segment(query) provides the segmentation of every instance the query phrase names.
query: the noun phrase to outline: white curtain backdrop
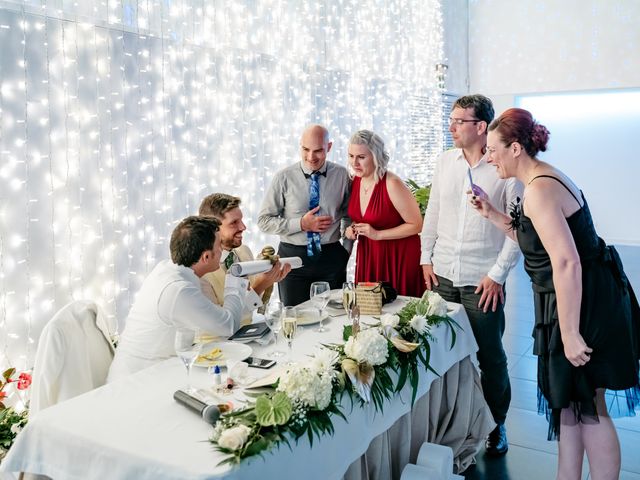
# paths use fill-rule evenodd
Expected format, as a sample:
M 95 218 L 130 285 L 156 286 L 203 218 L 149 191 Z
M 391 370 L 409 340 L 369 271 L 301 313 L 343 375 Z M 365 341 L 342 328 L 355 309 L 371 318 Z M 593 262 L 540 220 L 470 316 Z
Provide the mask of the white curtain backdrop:
M 246 237 L 253 249 L 273 241 L 258 232 L 255 221 L 264 191 L 275 171 L 297 159 L 299 136 L 306 123 L 317 122 L 327 125 L 334 140 L 333 161 L 346 164 L 346 141 L 358 128 L 372 128 L 385 139 L 391 154 L 390 169 L 405 178 L 418 176 L 432 158 L 426 154 L 421 162 L 407 161 L 420 145 L 412 141 L 423 129 L 442 138 L 440 91 L 436 82 L 435 64 L 443 63 L 440 0 L 272 0 L 0 1 L 0 229 L 0 365 L 30 368 L 39 332 L 55 311 L 74 298 L 98 301 L 121 325 L 144 277 L 159 260 L 168 257 L 168 236 L 178 220 L 196 212 L 202 196 L 218 190 L 242 196 L 248 227 Z M 415 96 L 432 99 L 431 107 L 417 123 L 409 108 Z M 428 145 L 432 151 L 441 151 L 440 145 Z

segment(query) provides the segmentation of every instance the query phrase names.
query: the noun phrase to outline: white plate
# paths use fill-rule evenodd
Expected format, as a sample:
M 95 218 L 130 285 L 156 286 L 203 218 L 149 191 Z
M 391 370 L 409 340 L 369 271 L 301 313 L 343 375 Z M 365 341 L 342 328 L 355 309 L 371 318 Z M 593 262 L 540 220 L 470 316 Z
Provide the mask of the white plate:
M 337 310 L 342 310 L 344 309 L 342 299 L 332 299 L 328 302 L 327 307 L 330 308 Z
M 319 323 L 320 319 L 317 308 L 310 307 L 306 308 L 298 309 L 297 316 L 297 322 L 298 326 L 304 326 Z M 323 321 L 329 319 L 328 314 L 325 309 Z
M 193 365 L 200 367 L 208 367 L 218 365 L 226 365 L 227 360 L 242 361 L 249 357 L 252 353 L 252 348 L 248 345 L 235 342 L 213 342 L 203 345 L 200 353 L 208 353 L 215 348 L 218 348 L 222 350 L 222 355 L 214 360 L 197 360 Z

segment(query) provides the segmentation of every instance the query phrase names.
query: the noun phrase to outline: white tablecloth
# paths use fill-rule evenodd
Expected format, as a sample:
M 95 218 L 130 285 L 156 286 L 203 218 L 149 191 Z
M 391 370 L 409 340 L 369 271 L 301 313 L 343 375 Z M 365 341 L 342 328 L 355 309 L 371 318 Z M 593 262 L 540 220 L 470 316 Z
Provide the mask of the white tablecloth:
M 334 418 L 335 435 L 314 440 L 312 448 L 305 436 L 290 449 L 285 445 L 264 455 L 244 462 L 239 466 L 217 466 L 223 458 L 208 441 L 212 428 L 191 411 L 176 403 L 172 397 L 175 390 L 185 387 L 186 374 L 179 359 L 173 358 L 138 373 L 42 411 L 30 421 L 1 465 L 3 471 L 21 471 L 47 475 L 56 480 L 94 478 L 153 480 L 230 478 L 235 479 L 267 479 L 303 475 L 306 480 L 338 479 L 344 476 L 349 466 L 361 457 L 374 439 L 384 433 L 411 410 L 410 391 L 407 387 L 384 406 L 384 413 L 376 412 L 372 404 L 362 408 L 355 401 L 353 409 L 346 395 L 342 404 L 348 423 L 338 417 Z M 450 315 L 462 326 L 454 346 L 450 351 L 451 333 L 445 325 L 432 331 L 437 340 L 431 348 L 431 366 L 442 375 L 478 349 L 466 315 L 460 304 L 450 304 Z M 329 319 L 329 331 L 321 334 L 313 331 L 314 325 L 301 328 L 294 342 L 294 358 L 302 360 L 321 343 L 340 342 L 345 316 Z M 212 379 L 205 370 L 194 367 L 191 382 L 198 387 L 212 386 Z M 418 398 L 423 397 L 437 377 L 431 372 L 421 371 Z M 261 347 L 252 342 L 255 356 L 265 357 L 274 346 Z M 406 299 L 401 298 L 385 307 L 385 311 L 398 310 Z M 250 369 L 252 375 L 264 375 L 269 371 Z M 283 351 L 287 346 L 281 338 L 279 346 Z

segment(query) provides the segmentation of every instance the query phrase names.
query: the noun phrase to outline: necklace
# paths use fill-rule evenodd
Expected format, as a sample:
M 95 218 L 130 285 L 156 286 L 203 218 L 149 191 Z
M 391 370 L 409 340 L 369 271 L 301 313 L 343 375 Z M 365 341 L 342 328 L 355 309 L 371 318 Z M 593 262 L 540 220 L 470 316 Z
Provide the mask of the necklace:
M 362 187 L 365 195 L 369 195 L 368 194 L 371 189 L 375 184 L 375 182 L 371 184 L 368 187 L 363 184 L 365 183 L 362 183 Z

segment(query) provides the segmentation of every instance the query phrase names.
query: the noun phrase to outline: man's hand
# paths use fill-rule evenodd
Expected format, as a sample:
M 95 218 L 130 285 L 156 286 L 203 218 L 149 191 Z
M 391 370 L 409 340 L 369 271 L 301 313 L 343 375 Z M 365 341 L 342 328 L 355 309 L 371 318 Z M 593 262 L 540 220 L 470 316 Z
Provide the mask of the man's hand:
M 256 275 L 252 284 L 252 289 L 260 296 L 269 287 L 285 278 L 291 270 L 291 266 L 289 264 L 277 262 L 273 265 L 272 269 L 266 272 Z
M 481 297 L 477 307 L 481 308 L 485 314 L 490 307 L 493 312 L 497 311 L 498 301 L 504 305 L 504 291 L 501 284 L 494 281 L 489 277 L 485 276 L 480 283 L 474 293 L 478 294 L 481 293 Z
M 327 230 L 333 222 L 332 216 L 326 215 L 315 215 L 320 209 L 320 205 L 308 211 L 302 218 L 300 222 L 301 228 L 304 231 L 318 232 L 321 233 Z
M 433 288 L 433 286 L 438 286 L 439 284 L 436 276 L 433 270 L 433 265 L 429 264 L 423 264 L 422 267 L 426 288 L 431 291 Z

